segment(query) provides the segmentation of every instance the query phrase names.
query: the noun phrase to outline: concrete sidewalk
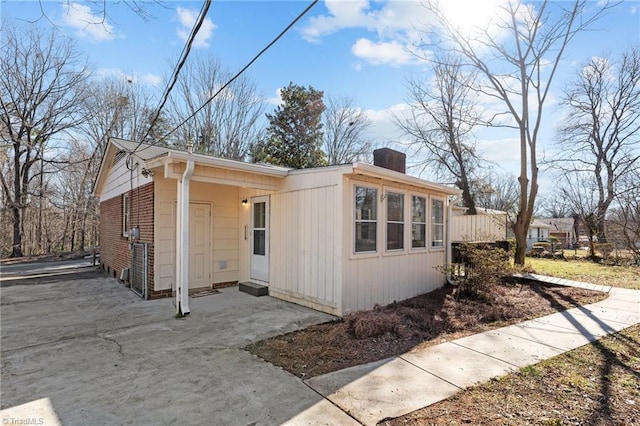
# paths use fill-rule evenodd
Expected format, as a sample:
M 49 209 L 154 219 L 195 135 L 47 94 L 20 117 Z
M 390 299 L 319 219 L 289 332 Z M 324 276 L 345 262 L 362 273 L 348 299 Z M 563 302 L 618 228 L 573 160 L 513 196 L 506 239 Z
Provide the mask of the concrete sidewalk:
M 367 425 L 374 425 L 382 419 L 397 417 L 445 399 L 465 388 L 571 350 L 640 322 L 640 291 L 606 287 L 531 274 L 524 278 L 555 284 L 585 288 L 609 293 L 609 297 L 603 301 L 510 326 L 470 336 L 372 363 L 334 372 L 307 380 L 306 384 L 361 423 Z

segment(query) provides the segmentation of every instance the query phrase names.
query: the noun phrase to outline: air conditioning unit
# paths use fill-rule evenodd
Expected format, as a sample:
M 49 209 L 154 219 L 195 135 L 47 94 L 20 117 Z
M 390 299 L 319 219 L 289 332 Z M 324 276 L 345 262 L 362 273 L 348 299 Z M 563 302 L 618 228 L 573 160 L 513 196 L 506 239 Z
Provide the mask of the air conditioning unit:
M 127 282 L 128 284 L 129 280 L 130 272 L 130 268 L 123 268 L 121 271 L 120 277 L 120 281 Z

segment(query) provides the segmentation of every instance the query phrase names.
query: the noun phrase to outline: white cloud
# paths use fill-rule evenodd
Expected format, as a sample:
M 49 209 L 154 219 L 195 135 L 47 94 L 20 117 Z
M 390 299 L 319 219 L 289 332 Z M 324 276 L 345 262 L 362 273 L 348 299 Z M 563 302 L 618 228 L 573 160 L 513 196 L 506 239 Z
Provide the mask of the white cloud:
M 198 16 L 198 12 L 193 9 L 189 9 L 178 7 L 176 10 L 177 15 L 180 26 L 177 30 L 177 34 L 185 43 L 190 34 Z M 194 40 L 193 47 L 198 48 L 205 48 L 209 47 L 209 42 L 213 35 L 214 30 L 216 29 L 216 25 L 209 19 L 205 18 Z
M 278 88 L 276 91 L 275 96 L 270 98 L 267 98 L 266 101 L 269 104 L 277 106 L 282 104 L 283 102 L 281 95 L 282 89 L 283 88 Z
M 417 57 L 410 53 L 407 47 L 396 41 L 386 42 L 373 42 L 364 38 L 360 38 L 352 47 L 352 52 L 355 56 L 373 64 L 388 64 L 394 66 L 404 65 L 410 63 L 414 63 L 418 61 Z
M 62 5 L 63 11 L 62 24 L 76 30 L 76 35 L 80 38 L 89 38 L 95 41 L 109 41 L 115 38 L 112 25 L 108 22 L 106 17 L 99 13 L 94 14 L 89 6 L 84 5 L 77 3 L 65 3 Z

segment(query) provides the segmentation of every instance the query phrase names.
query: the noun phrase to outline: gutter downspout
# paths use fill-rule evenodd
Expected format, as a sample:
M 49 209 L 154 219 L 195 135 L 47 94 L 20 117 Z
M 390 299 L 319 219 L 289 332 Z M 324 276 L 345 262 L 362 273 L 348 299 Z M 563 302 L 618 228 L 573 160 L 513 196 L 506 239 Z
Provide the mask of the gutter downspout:
M 446 269 L 446 279 L 447 283 L 451 285 L 455 285 L 452 280 L 451 273 L 452 254 L 451 239 L 451 231 L 452 227 L 451 225 L 453 213 L 453 205 L 460 197 L 459 195 L 455 195 L 448 198 L 447 220 L 446 239 L 446 255 L 445 259 Z
M 195 164 L 193 160 L 186 161 L 186 167 L 181 179 L 178 183 L 178 195 L 177 228 L 178 234 L 176 255 L 176 308 L 178 317 L 190 314 L 189 305 L 189 285 L 188 281 L 189 275 L 189 211 L 190 189 L 190 179 L 193 174 L 195 168 Z

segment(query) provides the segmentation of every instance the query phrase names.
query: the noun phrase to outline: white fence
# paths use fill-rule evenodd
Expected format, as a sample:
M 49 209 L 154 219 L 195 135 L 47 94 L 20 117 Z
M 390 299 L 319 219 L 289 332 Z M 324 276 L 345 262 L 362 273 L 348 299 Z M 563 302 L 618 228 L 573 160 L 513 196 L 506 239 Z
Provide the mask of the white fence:
M 456 215 L 452 217 L 451 231 L 452 231 L 451 241 L 495 241 L 507 239 L 507 214 L 478 214 L 476 215 Z

